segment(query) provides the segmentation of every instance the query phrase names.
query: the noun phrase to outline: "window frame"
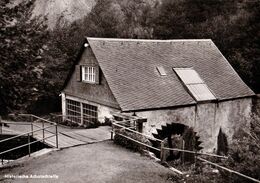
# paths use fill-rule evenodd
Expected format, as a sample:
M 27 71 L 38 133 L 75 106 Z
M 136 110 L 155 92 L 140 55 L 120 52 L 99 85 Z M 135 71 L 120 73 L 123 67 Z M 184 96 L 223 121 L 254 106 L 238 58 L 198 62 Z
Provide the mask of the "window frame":
M 69 98 L 66 98 L 66 113 L 67 119 L 74 123 L 86 125 L 87 124 L 94 124 L 98 123 L 98 106 L 81 101 Z
M 164 67 L 162 66 L 157 66 L 156 68 L 159 73 L 160 76 L 167 76 L 167 74 Z
M 95 84 L 96 82 L 97 77 L 96 68 L 97 67 L 93 66 L 82 65 L 81 68 L 81 81 L 87 83 Z
M 66 114 L 68 119 L 75 123 L 81 123 L 81 107 L 80 102 L 74 100 L 68 99 L 66 99 Z
M 196 102 L 201 102 L 218 100 L 215 94 L 210 89 L 204 81 L 199 74 L 193 67 L 180 68 L 172 67 L 173 70 L 182 83 L 188 91 L 190 95 L 194 98 Z M 193 78 L 186 77 L 184 73 L 180 73 L 177 71 L 186 71 L 191 71 L 194 76 L 196 77 L 195 79 Z M 205 91 L 207 92 L 207 96 L 204 94 L 203 96 L 203 93 L 198 93 L 198 89 L 200 89 L 201 92 L 205 92 Z M 197 81 L 194 80 L 198 79 L 197 80 Z M 202 90 L 203 88 L 204 90 L 204 91 Z M 202 98 L 205 97 L 204 99 Z M 194 88 L 195 87 L 197 88 Z

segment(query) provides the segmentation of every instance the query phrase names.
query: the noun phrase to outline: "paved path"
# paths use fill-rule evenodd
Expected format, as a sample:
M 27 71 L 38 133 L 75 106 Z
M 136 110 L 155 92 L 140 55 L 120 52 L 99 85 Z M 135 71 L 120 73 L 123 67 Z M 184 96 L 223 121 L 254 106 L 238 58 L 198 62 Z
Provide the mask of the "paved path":
M 116 145 L 111 141 L 102 142 L 79 146 L 56 151 L 34 158 L 30 158 L 22 164 L 17 165 L 12 168 L 0 170 L 0 181 L 7 182 L 44 182 L 79 183 L 165 183 L 170 183 L 169 178 L 173 175 L 171 171 L 160 165 L 152 160 L 137 153 L 135 153 L 120 146 Z M 19 175 L 57 175 L 59 179 L 8 179 L 4 178 L 4 175 Z

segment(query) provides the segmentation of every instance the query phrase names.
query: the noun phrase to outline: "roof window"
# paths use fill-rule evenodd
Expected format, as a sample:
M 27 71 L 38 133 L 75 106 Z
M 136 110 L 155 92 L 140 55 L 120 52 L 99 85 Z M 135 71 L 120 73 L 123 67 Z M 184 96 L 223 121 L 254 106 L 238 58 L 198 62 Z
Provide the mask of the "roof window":
M 157 66 L 159 67 L 156 67 L 158 71 L 161 76 L 166 76 L 167 75 L 164 68 L 161 66 Z
M 197 100 L 195 101 L 201 101 L 216 100 L 216 98 L 204 81 L 201 78 L 197 72 L 192 68 L 172 68 L 184 84 L 193 97 Z

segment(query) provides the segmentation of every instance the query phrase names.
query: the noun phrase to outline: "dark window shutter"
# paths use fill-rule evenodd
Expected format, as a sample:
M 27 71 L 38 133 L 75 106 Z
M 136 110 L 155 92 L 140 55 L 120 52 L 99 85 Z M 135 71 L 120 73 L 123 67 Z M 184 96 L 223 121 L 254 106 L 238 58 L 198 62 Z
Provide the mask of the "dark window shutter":
M 76 65 L 76 79 L 77 81 L 81 81 L 81 66 L 80 65 Z
M 95 84 L 100 84 L 100 72 L 99 74 L 100 69 L 99 66 L 96 66 L 95 69 L 95 77 L 96 75 L 95 80 Z

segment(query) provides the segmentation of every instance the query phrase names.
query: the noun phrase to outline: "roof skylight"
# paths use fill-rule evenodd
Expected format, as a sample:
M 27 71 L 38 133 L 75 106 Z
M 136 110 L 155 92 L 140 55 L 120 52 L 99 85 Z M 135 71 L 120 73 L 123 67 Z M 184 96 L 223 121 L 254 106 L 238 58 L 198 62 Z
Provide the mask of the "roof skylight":
M 216 100 L 216 98 L 212 92 L 210 90 L 206 84 L 200 77 L 198 73 L 192 68 L 173 68 L 173 69 L 184 84 L 192 95 L 196 100 L 197 101 L 201 101 Z
M 167 75 L 164 68 L 161 66 L 157 66 L 159 67 L 156 67 L 158 71 L 161 76 L 166 76 Z

